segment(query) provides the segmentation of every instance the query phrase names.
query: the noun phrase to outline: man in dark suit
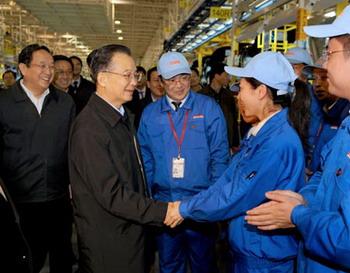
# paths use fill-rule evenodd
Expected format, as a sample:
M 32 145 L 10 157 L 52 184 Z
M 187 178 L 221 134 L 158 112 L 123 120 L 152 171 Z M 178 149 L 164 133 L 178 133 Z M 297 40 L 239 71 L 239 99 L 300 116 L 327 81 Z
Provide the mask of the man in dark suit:
M 147 84 L 148 90 L 151 92 L 146 92 L 146 97 L 144 98 L 146 102 L 150 103 L 155 101 L 159 99 L 165 94 L 165 90 L 163 85 L 161 83 L 160 77 L 156 67 L 153 67 L 147 71 Z
M 135 127 L 137 130 L 141 117 L 142 113 L 145 107 L 149 104 L 157 100 L 162 97 L 165 93 L 164 87 L 161 84 L 158 72 L 157 71 L 157 67 L 153 67 L 147 71 L 147 85 L 146 94 L 144 98 L 135 102 L 133 110 L 134 111 L 135 119 Z M 136 92 L 135 90 L 134 95 Z
M 72 210 L 69 196 L 68 161 L 67 163 L 68 138 L 70 127 L 75 115 L 74 102 L 70 96 L 50 85 L 54 76 L 54 60 L 48 48 L 37 44 L 27 45 L 20 53 L 18 58 L 19 68 L 23 78 L 15 83 L 10 89 L 0 93 L 0 173 L 19 213 L 21 227 L 27 239 L 33 255 L 33 272 L 38 273 L 43 266 L 48 253 L 50 260 L 50 273 L 72 273 L 71 252 Z
M 69 151 L 70 178 L 72 187 L 73 201 L 79 246 L 79 266 L 82 273 L 140 273 L 145 271 L 145 255 L 144 251 L 145 233 L 144 224 L 162 225 L 166 215 L 168 207 L 166 203 L 157 201 L 147 198 L 148 194 L 142 161 L 134 130 L 132 116 L 123 106 L 124 102 L 131 101 L 137 80 L 136 68 L 129 49 L 121 45 L 106 45 L 97 50 L 91 64 L 92 75 L 96 83 L 97 89 L 84 109 L 76 119 L 71 132 Z
M 53 83 L 52 83 L 56 88 L 65 92 L 68 92 L 71 82 L 72 84 L 73 74 L 73 65 L 70 59 L 67 57 L 63 55 L 53 55 L 54 61 L 55 72 L 54 76 Z
M 145 98 L 146 94 L 147 87 L 146 84 L 146 70 L 141 66 L 137 66 L 136 69 L 136 71 L 139 76 L 137 84 L 135 90 L 134 95 L 136 95 L 138 96 L 140 100 L 144 98 Z
M 137 83 L 135 87 L 135 90 L 132 97 L 132 100 L 127 102 L 125 105 L 135 116 L 135 125 L 136 129 L 138 126 L 139 120 L 140 114 L 141 116 L 142 110 L 140 113 L 140 105 L 144 104 L 141 102 L 144 98 L 149 97 L 150 93 L 149 89 L 147 88 L 146 81 L 146 71 L 142 66 L 138 66 L 136 67 L 137 79 Z
M 70 87 L 68 92 L 72 97 L 76 105 L 76 112 L 78 115 L 83 108 L 84 108 L 88 101 L 92 93 L 94 93 L 96 88 L 95 84 L 81 76 L 82 65 L 82 61 L 79 57 L 75 56 L 71 56 L 69 59 L 72 61 L 73 65 L 73 81 Z

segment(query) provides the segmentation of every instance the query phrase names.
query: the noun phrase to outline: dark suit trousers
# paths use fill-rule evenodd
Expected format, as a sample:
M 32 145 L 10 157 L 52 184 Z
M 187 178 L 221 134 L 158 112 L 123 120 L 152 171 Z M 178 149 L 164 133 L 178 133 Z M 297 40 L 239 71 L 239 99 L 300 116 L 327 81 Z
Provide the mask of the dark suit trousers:
M 71 243 L 72 229 L 72 209 L 70 201 L 68 198 L 62 198 L 57 200 L 37 203 L 20 203 L 16 205 L 20 216 L 21 226 L 24 234 L 28 242 L 32 252 L 34 273 L 40 272 L 45 262 L 45 260 L 48 252 L 49 253 L 50 273 L 72 273 L 72 247 Z

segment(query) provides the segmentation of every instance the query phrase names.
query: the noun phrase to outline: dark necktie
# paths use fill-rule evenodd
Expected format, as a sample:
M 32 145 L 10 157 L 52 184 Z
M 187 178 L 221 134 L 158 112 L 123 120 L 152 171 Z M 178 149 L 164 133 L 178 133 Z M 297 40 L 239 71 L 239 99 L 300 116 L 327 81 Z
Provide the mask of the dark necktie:
M 172 101 L 172 103 L 175 107 L 175 111 L 177 111 L 181 104 L 181 102 L 178 102 Z
M 73 84 L 73 90 L 74 94 L 76 94 L 78 87 L 78 81 L 74 81 Z

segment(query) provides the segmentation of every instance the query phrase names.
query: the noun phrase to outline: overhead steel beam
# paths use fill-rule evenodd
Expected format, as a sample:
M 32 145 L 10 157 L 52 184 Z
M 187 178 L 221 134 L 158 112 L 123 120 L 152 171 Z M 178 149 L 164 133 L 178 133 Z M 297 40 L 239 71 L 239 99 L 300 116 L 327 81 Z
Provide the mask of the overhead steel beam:
M 173 34 L 169 40 L 165 43 L 164 48 L 166 51 L 170 49 L 188 33 L 190 32 L 192 28 L 201 23 L 209 16 L 210 12 L 210 7 L 215 6 L 221 6 L 227 1 L 225 0 L 218 0 L 214 1 L 207 0 L 203 1 L 202 1 L 198 8 L 191 14 L 190 14 L 188 18 L 182 25 L 178 30 L 178 31 Z

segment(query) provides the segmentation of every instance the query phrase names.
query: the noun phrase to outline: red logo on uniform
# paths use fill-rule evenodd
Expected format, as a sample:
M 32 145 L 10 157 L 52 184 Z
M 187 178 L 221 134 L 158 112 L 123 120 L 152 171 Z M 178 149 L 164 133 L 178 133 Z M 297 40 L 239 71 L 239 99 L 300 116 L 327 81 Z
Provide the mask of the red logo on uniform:
M 180 64 L 180 61 L 178 60 L 173 60 L 172 62 L 171 60 L 169 64 L 172 65 Z

